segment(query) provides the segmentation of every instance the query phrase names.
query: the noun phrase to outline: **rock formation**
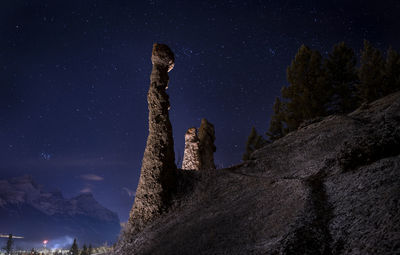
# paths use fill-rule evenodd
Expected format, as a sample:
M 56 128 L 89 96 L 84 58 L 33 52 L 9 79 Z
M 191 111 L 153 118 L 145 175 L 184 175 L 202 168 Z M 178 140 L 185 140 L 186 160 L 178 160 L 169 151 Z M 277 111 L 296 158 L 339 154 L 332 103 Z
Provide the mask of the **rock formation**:
M 168 111 L 170 106 L 169 102 L 169 98 L 166 92 L 169 80 L 168 72 L 171 71 L 174 65 L 174 55 L 168 46 L 161 44 L 154 44 L 151 58 L 153 66 L 150 78 L 150 85 L 147 98 L 148 102 L 149 118 L 149 132 L 146 146 L 143 158 L 140 178 L 133 207 L 130 214 L 129 223 L 131 230 L 140 230 L 148 223 L 167 210 L 171 202 L 171 197 L 176 185 L 176 170 L 172 129 Z
M 193 127 L 194 128 L 189 128 L 185 135 L 185 148 L 184 155 L 182 163 L 182 169 L 187 170 L 214 169 L 215 169 L 214 159 L 213 155 L 216 150 L 214 143 L 215 137 L 214 126 L 205 119 L 203 117 L 197 136 L 197 129 Z
M 201 124 L 198 132 L 198 136 L 200 141 L 200 148 L 201 168 L 204 169 L 215 169 L 214 158 L 214 153 L 216 150 L 216 148 L 214 144 L 215 139 L 215 135 L 214 126 L 204 118 L 201 120 Z
M 185 135 L 185 144 L 184 155 L 182 163 L 182 169 L 185 170 L 198 170 L 201 168 L 200 161 L 201 163 L 199 147 L 200 142 L 197 135 L 197 129 L 193 127 L 189 128 Z
M 254 152 L 249 160 L 237 166 L 216 171 L 195 171 L 198 181 L 193 191 L 182 199 L 180 206 L 155 220 L 148 228 L 131 237 L 134 241 L 124 247 L 119 254 L 330 254 L 378 254 L 383 255 L 400 254 L 400 102 L 400 93 L 387 96 L 345 116 L 329 116 L 319 121 L 303 127 L 272 143 Z M 193 171 L 179 171 L 185 173 L 192 173 Z

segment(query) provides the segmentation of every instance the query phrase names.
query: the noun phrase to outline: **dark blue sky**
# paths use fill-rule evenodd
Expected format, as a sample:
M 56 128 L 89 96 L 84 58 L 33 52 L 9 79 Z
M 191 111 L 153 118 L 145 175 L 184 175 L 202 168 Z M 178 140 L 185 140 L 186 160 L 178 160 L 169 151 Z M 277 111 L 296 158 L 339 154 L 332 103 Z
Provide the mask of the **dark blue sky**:
M 390 44 L 396 49 L 400 49 L 399 20 L 400 2 L 393 0 L 369 1 L 293 1 L 289 0 L 261 1 L 162 1 L 158 0 L 138 1 L 101 1 L 3 0 L 0 7 L 0 178 L 30 174 L 41 184 L 50 189 L 58 188 L 69 198 L 87 190 L 93 192 L 96 199 L 119 214 L 122 221 L 126 221 L 133 199 L 131 192 L 135 190 L 139 178 L 141 162 L 147 136 L 147 105 L 146 98 L 151 68 L 150 56 L 153 42 L 167 43 L 176 54 L 176 65 L 170 76 L 169 92 L 171 107 L 170 116 L 174 132 L 176 158 L 182 158 L 184 143 L 184 134 L 187 128 L 199 125 L 203 116 L 216 126 L 216 164 L 222 168 L 239 162 L 252 125 L 263 133 L 267 130 L 274 98 L 279 95 L 281 86 L 286 85 L 286 68 L 302 43 L 325 54 L 336 42 L 344 41 L 358 52 L 364 39 L 370 40 L 375 46 L 385 50 Z

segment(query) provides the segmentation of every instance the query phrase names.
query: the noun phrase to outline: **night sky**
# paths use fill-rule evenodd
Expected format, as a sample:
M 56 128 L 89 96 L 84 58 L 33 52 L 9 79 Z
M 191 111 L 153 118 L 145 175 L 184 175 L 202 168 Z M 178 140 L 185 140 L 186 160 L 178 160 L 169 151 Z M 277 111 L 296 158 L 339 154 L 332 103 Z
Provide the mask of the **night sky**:
M 215 157 L 218 168 L 240 163 L 246 139 L 253 125 L 263 134 L 267 130 L 274 98 L 280 94 L 280 88 L 286 84 L 286 69 L 302 43 L 319 50 L 325 57 L 335 42 L 344 41 L 359 53 L 364 39 L 369 39 L 377 48 L 386 49 L 390 44 L 399 51 L 400 39 L 400 1 L 393 0 L 369 1 L 272 0 L 268 1 L 164 1 L 156 0 L 138 1 L 50 0 L 39 1 L 1 0 L 0 8 L 0 179 L 29 174 L 48 190 L 60 189 L 67 198 L 91 191 L 99 202 L 119 214 L 121 221 L 126 221 L 134 198 L 148 131 L 146 98 L 152 64 L 150 60 L 152 45 L 156 42 L 168 44 L 176 54 L 176 66 L 170 73 L 169 95 L 171 104 L 170 117 L 173 126 L 176 158 L 181 159 L 183 155 L 184 137 L 187 128 L 200 125 L 201 118 L 205 117 L 215 125 L 217 150 Z

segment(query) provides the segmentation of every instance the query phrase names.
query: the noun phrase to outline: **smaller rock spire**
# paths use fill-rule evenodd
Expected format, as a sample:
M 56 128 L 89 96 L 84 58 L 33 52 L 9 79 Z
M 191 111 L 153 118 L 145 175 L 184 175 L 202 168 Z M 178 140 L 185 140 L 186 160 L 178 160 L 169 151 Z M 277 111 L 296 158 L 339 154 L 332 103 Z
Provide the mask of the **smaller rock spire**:
M 215 137 L 215 133 L 214 126 L 204 118 L 201 120 L 201 124 L 198 132 L 198 136 L 200 141 L 200 151 L 201 165 L 201 169 L 214 169 L 216 168 L 214 162 L 214 153 L 216 150 L 216 146 L 214 145 Z
M 203 117 L 198 133 L 196 127 L 189 128 L 185 135 L 185 146 L 184 155 L 182 163 L 182 169 L 187 170 L 214 169 L 216 168 L 214 163 L 214 159 L 213 155 L 216 150 L 216 148 L 214 144 L 215 136 L 214 126 L 205 119 Z
M 185 146 L 184 155 L 182 163 L 182 169 L 186 170 L 197 169 L 195 170 L 200 169 L 200 160 L 201 162 L 200 155 L 199 146 L 200 142 L 197 135 L 197 129 L 194 127 L 190 128 L 189 128 L 185 135 Z

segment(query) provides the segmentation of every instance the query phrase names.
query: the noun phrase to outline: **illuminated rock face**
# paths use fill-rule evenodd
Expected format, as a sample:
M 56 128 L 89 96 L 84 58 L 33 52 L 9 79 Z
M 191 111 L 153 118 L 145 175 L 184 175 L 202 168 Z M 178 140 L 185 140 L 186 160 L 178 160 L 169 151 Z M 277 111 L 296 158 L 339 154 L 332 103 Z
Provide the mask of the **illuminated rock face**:
M 200 142 L 197 135 L 197 129 L 193 127 L 194 128 L 189 128 L 185 135 L 185 146 L 184 155 L 182 163 L 182 169 L 185 170 L 196 170 L 200 169 L 201 165 L 200 164 L 200 155 L 199 146 Z
M 198 133 L 196 128 L 189 128 L 185 135 L 185 148 L 182 166 L 183 171 L 184 170 L 215 169 L 214 159 L 213 155 L 216 150 L 214 143 L 215 137 L 214 126 L 205 119 L 203 117 Z
M 168 72 L 171 71 L 174 65 L 174 55 L 168 46 L 161 44 L 154 44 L 151 58 L 153 66 L 150 78 L 150 85 L 147 98 L 148 102 L 149 118 L 149 133 L 143 158 L 140 178 L 133 207 L 131 211 L 129 220 L 132 230 L 140 230 L 149 222 L 167 210 L 171 202 L 171 197 L 176 185 L 176 170 L 172 129 L 168 111 L 170 107 L 169 98 L 166 92 L 169 80 Z

